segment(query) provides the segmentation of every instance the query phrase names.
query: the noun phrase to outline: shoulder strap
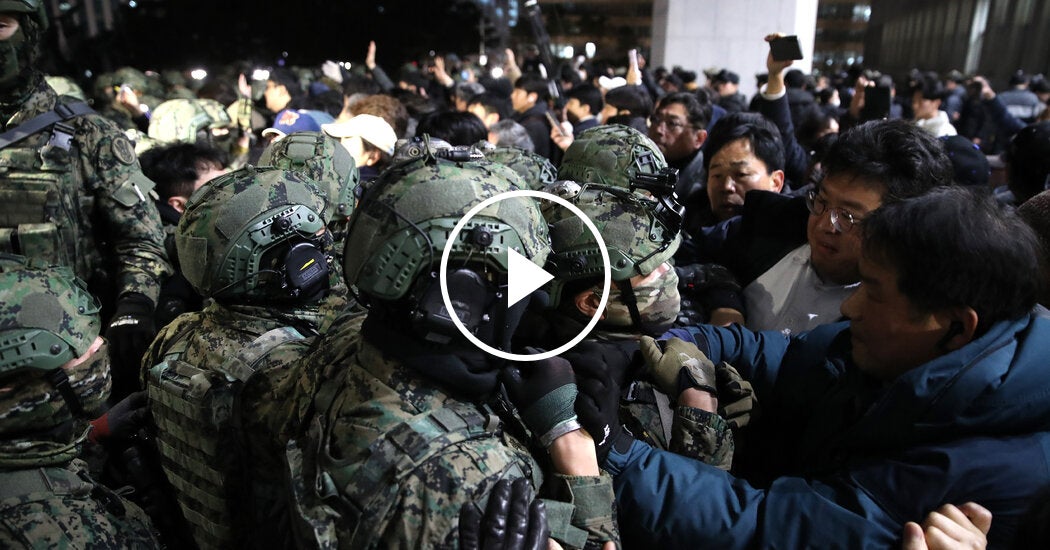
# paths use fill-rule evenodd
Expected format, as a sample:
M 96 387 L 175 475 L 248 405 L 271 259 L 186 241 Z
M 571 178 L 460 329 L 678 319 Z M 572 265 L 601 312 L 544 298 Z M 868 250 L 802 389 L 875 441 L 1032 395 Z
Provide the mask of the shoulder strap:
M 41 114 L 0 135 L 0 150 L 38 133 L 55 123 L 67 121 L 73 118 L 95 112 L 87 103 L 81 102 L 60 103 L 52 110 Z
M 296 340 L 300 340 L 305 337 L 292 327 L 279 327 L 271 330 L 261 335 L 243 348 L 234 356 L 218 367 L 219 371 L 228 376 L 243 383 L 247 381 L 256 371 L 256 363 L 273 349 L 285 343 Z

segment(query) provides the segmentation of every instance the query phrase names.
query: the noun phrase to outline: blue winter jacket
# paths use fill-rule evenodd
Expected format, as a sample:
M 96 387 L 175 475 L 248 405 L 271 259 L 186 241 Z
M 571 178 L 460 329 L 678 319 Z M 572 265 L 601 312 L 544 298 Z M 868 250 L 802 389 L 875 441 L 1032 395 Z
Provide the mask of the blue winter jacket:
M 889 384 L 881 384 L 857 370 L 849 359 L 849 323 L 826 325 L 789 339 L 776 332 L 754 333 L 740 327 L 722 328 L 703 326 L 675 330 L 668 334 L 695 342 L 714 362 L 729 361 L 753 382 L 763 414 L 758 423 L 774 427 L 763 432 L 766 445 L 757 462 L 775 475 L 769 484 L 760 486 L 701 463 L 634 442 L 625 454 L 613 450 L 604 466 L 614 476 L 624 547 L 695 548 L 899 548 L 903 522 L 923 520 L 926 514 L 943 504 L 976 501 L 995 514 L 989 538 L 991 548 L 1008 546 L 1032 495 L 1050 483 L 1050 320 L 1030 315 L 1016 321 L 999 323 L 970 344 L 910 371 Z

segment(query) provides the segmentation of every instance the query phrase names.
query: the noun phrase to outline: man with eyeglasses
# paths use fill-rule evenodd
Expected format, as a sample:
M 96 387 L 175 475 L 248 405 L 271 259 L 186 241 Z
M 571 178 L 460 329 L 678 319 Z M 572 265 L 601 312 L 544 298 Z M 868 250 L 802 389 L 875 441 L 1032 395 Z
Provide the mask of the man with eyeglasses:
M 750 191 L 739 215 L 704 231 L 692 249 L 699 261 L 719 263 L 729 268 L 742 286 L 745 324 L 751 330 L 777 330 L 791 335 L 840 319 L 840 305 L 860 281 L 858 266 L 863 219 L 880 206 L 923 194 L 935 187 L 952 184 L 952 165 L 937 139 L 903 121 L 872 121 L 845 132 L 829 151 L 824 162 L 824 177 L 806 197 L 790 197 L 767 191 Z
M 705 189 L 706 183 L 703 146 L 708 136 L 707 128 L 712 118 L 712 105 L 706 94 L 699 96 L 691 92 L 679 92 L 666 95 L 660 99 L 648 121 L 649 125 L 648 135 L 659 147 L 670 167 L 678 169 L 679 175 L 676 192 L 682 205 L 686 207 L 684 226 L 688 233 L 699 228 L 705 223 L 711 223 L 710 216 L 704 214 L 710 211 Z
M 703 188 L 703 153 L 701 149 L 707 137 L 707 125 L 711 118 L 712 107 L 709 101 L 700 101 L 695 93 L 687 92 L 678 92 L 663 96 L 657 104 L 653 113 L 649 118 L 649 137 L 657 144 L 670 166 L 679 170 L 679 183 L 677 189 L 679 196 L 687 200 L 693 192 Z

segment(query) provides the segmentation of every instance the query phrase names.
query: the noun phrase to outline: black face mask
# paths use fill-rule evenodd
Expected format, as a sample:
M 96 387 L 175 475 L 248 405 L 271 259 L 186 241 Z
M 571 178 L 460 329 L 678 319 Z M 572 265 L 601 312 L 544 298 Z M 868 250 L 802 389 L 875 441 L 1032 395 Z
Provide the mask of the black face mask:
M 0 90 L 6 91 L 16 89 L 28 83 L 30 74 L 39 56 L 39 47 L 40 37 L 39 26 L 28 17 L 21 16 L 18 18 L 19 28 L 9 39 L 0 42 Z

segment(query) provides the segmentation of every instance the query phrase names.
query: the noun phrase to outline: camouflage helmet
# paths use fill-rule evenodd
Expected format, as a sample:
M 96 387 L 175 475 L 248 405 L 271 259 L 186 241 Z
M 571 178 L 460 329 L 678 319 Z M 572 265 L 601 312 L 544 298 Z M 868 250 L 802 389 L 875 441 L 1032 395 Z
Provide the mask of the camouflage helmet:
M 150 84 L 149 79 L 144 72 L 135 68 L 125 66 L 114 71 L 111 76 L 115 86 L 127 85 L 133 90 L 141 94 L 147 94 L 150 89 Z
M 544 189 L 566 200 L 579 208 L 596 226 L 608 250 L 612 281 L 625 281 L 637 275 L 647 275 L 672 258 L 681 243 L 680 225 L 664 219 L 655 203 L 625 189 L 615 186 L 558 181 Z M 581 219 L 570 211 L 551 202 L 545 202 L 543 212 L 550 228 L 552 253 L 546 269 L 555 277 L 552 284 L 551 303 L 558 304 L 564 283 L 569 281 L 603 276 L 603 264 L 600 249 L 594 236 Z
M 87 101 L 87 96 L 81 87 L 69 77 L 46 75 L 45 79 L 47 83 L 55 92 L 59 96 L 67 96 L 75 98 L 81 101 Z
M 35 23 L 39 25 L 42 31 L 47 29 L 49 23 L 44 0 L 0 0 L 0 13 L 13 13 L 28 14 Z
M 294 266 L 284 260 L 291 249 L 302 243 L 311 243 L 322 250 L 331 246 L 322 239 L 328 237 L 322 213 L 326 210 L 325 192 L 318 183 L 300 173 L 272 168 L 257 168 L 249 166 L 226 174 L 207 182 L 191 196 L 176 231 L 175 241 L 183 275 L 201 296 L 226 298 L 244 302 L 282 298 L 276 289 L 283 289 L 293 299 L 302 298 L 291 281 L 295 276 L 313 276 L 317 270 L 328 271 L 326 259 L 316 257 Z
M 656 144 L 648 137 L 634 128 L 617 124 L 608 124 L 594 127 L 584 131 L 573 142 L 565 152 L 558 171 L 558 179 L 598 183 L 628 189 L 633 178 L 641 174 L 657 174 L 662 169 L 667 167 L 667 162 Z
M 360 175 L 352 155 L 339 141 L 321 132 L 296 132 L 272 143 L 263 151 L 259 161 L 260 165 L 276 167 L 285 170 L 300 170 L 310 178 L 322 184 L 327 192 L 329 207 L 324 215 L 332 224 L 338 219 L 347 219 L 353 211 L 355 199 L 355 191 L 360 182 Z
M 194 143 L 201 139 L 212 142 L 214 133 L 225 129 L 227 133 L 232 124 L 231 120 L 224 107 L 216 101 L 208 99 L 173 99 L 162 103 L 153 110 L 148 130 L 148 137 L 161 143 L 182 142 Z
M 354 213 L 346 241 L 344 268 L 348 284 L 356 284 L 360 291 L 377 299 L 395 301 L 407 295 L 417 277 L 429 270 L 437 270 L 449 234 L 462 217 L 476 205 L 490 197 L 519 188 L 524 183 L 517 174 L 505 166 L 483 160 L 459 162 L 428 154 L 388 167 L 366 192 Z M 508 271 L 508 249 L 513 248 L 538 265 L 544 265 L 550 249 L 547 227 L 536 201 L 526 197 L 513 197 L 491 205 L 469 220 L 451 247 L 450 263 L 480 265 L 504 274 Z
M 498 147 L 485 152 L 485 159 L 506 165 L 523 177 L 528 189 L 540 190 L 557 180 L 557 169 L 547 158 L 532 152 L 514 147 Z
M 100 332 L 99 302 L 87 290 L 85 284 L 66 267 L 38 265 L 31 261 L 7 255 L 0 262 L 0 377 L 28 369 L 53 370 L 86 353 Z
M 78 456 L 81 441 L 86 433 L 86 421 L 97 416 L 110 395 L 111 381 L 108 356 L 104 343 L 96 348 L 100 328 L 99 303 L 67 267 L 48 266 L 44 263 L 16 256 L 0 255 L 0 468 L 22 468 L 64 463 Z

